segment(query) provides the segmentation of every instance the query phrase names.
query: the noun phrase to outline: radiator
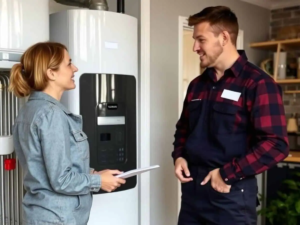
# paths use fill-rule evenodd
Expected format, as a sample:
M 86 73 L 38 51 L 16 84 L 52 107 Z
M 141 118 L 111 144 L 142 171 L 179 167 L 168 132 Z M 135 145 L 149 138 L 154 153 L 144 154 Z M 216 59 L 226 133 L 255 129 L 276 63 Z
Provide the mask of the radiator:
M 0 71 L 0 225 L 22 225 L 22 202 L 24 194 L 23 183 L 23 176 L 21 168 L 14 152 L 12 133 L 12 126 L 18 113 L 20 105 L 23 100 L 21 100 L 8 91 L 9 77 L 9 71 Z

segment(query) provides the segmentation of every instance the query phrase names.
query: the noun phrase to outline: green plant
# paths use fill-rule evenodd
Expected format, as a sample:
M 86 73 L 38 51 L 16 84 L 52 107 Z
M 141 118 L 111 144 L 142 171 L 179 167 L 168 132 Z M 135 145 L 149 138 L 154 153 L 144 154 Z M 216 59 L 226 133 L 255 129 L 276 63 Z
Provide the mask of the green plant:
M 272 225 L 297 225 L 300 220 L 300 182 L 298 181 L 300 177 L 300 172 L 294 173 L 298 179 L 288 179 L 282 182 L 287 186 L 287 194 L 280 191 L 277 192 L 278 198 L 274 199 L 268 204 L 266 208 L 262 208 L 262 209 L 258 211 L 258 214 L 265 216 Z

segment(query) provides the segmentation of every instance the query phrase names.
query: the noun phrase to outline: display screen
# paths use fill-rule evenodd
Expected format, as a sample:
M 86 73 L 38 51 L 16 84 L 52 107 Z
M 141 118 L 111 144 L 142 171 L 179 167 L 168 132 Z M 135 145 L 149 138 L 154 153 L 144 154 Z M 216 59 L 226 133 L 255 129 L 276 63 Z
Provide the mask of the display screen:
M 101 133 L 100 136 L 100 140 L 103 141 L 110 141 L 111 139 L 111 134 L 109 133 Z

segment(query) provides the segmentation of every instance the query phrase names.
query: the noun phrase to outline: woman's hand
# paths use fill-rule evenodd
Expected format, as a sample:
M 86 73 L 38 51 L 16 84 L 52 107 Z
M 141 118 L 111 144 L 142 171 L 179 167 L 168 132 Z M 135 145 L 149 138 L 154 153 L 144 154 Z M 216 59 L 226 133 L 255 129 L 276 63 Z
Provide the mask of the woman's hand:
M 99 174 L 101 177 L 101 189 L 108 192 L 112 192 L 113 191 L 117 188 L 121 186 L 121 184 L 125 184 L 126 182 L 124 179 L 115 177 L 114 175 L 117 175 L 123 173 L 118 170 L 105 170 L 101 171 L 97 171 L 99 172 L 94 171 L 94 174 Z

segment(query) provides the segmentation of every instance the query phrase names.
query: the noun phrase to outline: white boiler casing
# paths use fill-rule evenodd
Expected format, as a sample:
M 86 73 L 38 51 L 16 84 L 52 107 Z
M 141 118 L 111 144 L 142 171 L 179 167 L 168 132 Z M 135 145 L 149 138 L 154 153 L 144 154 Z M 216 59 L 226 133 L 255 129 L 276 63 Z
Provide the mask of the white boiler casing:
M 27 48 L 36 43 L 49 40 L 49 4 L 48 0 L 1 0 L 0 3 L 0 51 L 17 52 L 24 52 Z

